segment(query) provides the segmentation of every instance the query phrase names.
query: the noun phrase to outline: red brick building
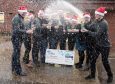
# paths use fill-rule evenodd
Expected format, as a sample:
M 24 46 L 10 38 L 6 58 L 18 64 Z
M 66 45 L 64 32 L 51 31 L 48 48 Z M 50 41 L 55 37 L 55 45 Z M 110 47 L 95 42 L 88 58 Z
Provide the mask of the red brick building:
M 0 0 L 0 12 L 4 12 L 5 16 L 4 16 L 5 18 L 4 23 L 0 23 L 0 32 L 10 32 L 11 30 L 11 23 L 12 17 L 16 14 L 17 10 L 20 5 L 26 5 L 30 10 L 34 10 L 36 12 L 40 9 L 46 7 L 47 5 L 51 0 Z M 65 0 L 68 1 L 81 10 L 86 11 L 92 12 L 91 13 L 93 17 L 94 15 L 94 13 L 95 9 L 101 6 L 103 6 L 107 7 L 108 13 L 106 16 L 106 18 L 109 23 L 109 30 L 111 41 L 113 46 L 112 50 L 115 50 L 115 32 L 114 34 L 115 28 L 114 29 L 115 25 L 115 1 L 113 0 Z M 56 0 L 52 0 L 54 1 Z

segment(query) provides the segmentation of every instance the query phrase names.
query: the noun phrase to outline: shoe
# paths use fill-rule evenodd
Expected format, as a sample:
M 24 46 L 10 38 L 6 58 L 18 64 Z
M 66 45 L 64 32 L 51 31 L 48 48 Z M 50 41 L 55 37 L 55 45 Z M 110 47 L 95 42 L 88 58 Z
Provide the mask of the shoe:
M 12 75 L 13 74 L 16 76 L 27 76 L 27 74 L 25 72 L 17 73 L 14 71 L 12 71 Z
M 30 60 L 28 64 L 25 65 L 29 68 L 33 68 L 33 62 Z
M 85 67 L 82 68 L 82 71 L 89 71 L 90 68 L 85 66 Z
M 37 63 L 33 65 L 36 67 L 40 67 L 40 63 Z
M 107 80 L 107 83 L 112 83 L 113 79 L 113 76 L 109 76 Z
M 32 61 L 30 60 L 29 60 L 23 57 L 23 63 L 25 64 L 27 64 Z
M 45 63 L 45 59 L 41 59 L 41 63 L 44 64 Z
M 66 67 L 72 67 L 72 65 L 66 65 Z
M 75 66 L 79 65 L 79 62 L 75 64 Z
M 75 68 L 78 69 L 78 68 L 82 68 L 82 64 L 78 63 L 76 65 L 75 63 Z
M 27 73 L 23 72 L 20 73 L 16 75 L 23 76 L 27 76 Z
M 89 75 L 88 76 L 84 78 L 87 80 L 95 79 L 95 76 Z
M 29 62 L 30 61 L 23 60 L 24 65 L 25 64 L 28 64 Z
M 33 65 L 31 64 L 27 64 L 25 65 L 29 68 L 33 68 Z

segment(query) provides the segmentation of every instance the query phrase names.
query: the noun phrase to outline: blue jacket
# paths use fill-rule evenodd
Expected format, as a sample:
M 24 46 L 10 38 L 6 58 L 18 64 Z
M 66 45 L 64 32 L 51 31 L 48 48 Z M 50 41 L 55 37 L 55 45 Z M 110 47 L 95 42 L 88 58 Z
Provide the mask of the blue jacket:
M 77 32 L 76 39 L 76 49 L 80 50 L 78 51 L 83 51 L 87 48 L 86 43 L 86 37 L 85 33 L 79 32 L 78 34 Z M 81 29 L 81 24 L 78 24 L 76 27 L 76 29 Z

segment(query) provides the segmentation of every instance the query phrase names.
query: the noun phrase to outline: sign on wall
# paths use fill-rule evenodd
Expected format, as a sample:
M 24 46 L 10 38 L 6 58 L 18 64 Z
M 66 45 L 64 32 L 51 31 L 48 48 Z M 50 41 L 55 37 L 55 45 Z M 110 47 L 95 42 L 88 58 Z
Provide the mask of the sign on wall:
M 64 50 L 48 49 L 46 51 L 46 57 L 45 61 L 46 63 L 57 64 L 71 65 L 74 65 L 74 51 Z
M 0 23 L 4 23 L 4 12 L 0 12 Z

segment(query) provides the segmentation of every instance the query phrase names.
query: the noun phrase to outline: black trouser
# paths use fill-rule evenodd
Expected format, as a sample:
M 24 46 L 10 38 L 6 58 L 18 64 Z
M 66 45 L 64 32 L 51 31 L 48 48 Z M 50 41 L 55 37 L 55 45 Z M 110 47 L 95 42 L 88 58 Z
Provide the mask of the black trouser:
M 85 51 L 82 51 L 78 50 L 79 58 L 79 63 L 82 64 L 83 64 L 85 56 Z M 89 65 L 90 61 L 91 51 L 90 51 L 86 49 L 86 64 Z
M 110 47 L 104 47 L 96 46 L 94 50 L 93 51 L 93 55 L 91 57 L 91 61 L 90 59 L 91 63 L 91 75 L 94 76 L 95 76 L 96 68 L 96 61 L 99 55 L 101 54 L 102 58 L 102 60 L 103 64 L 108 76 L 112 76 L 113 75 L 111 71 L 111 70 L 108 59 L 109 54 L 110 50 Z
M 79 64 L 82 65 L 84 60 L 85 55 L 84 51 L 82 51 L 78 50 L 79 58 Z
M 90 60 L 92 53 L 93 55 L 92 51 L 92 47 L 88 47 L 90 48 L 86 48 L 86 64 L 89 65 L 90 64 Z
M 29 63 L 29 54 L 31 50 L 31 36 L 26 34 L 24 38 L 24 41 L 25 51 L 24 55 L 23 60 L 26 64 Z
M 67 34 L 62 34 L 64 35 L 60 36 L 60 45 L 59 43 L 60 47 L 60 50 L 66 50 L 66 44 Z
M 58 41 L 58 37 L 49 37 L 49 49 L 57 49 Z
M 74 50 L 75 43 L 76 41 L 75 34 L 71 34 L 73 33 L 69 34 L 68 35 L 68 49 L 70 50 Z
M 38 58 L 39 57 L 38 54 L 40 50 L 40 57 L 41 63 L 45 63 L 45 55 L 47 47 L 47 40 L 45 39 L 37 39 L 33 41 L 32 55 L 33 61 L 36 65 L 37 64 L 39 63 Z
M 23 41 L 22 38 L 17 38 L 19 37 L 12 36 L 12 40 L 13 48 L 12 61 L 12 71 L 14 71 L 18 74 L 19 74 L 23 71 L 22 70 L 20 62 L 20 54 L 21 46 Z

